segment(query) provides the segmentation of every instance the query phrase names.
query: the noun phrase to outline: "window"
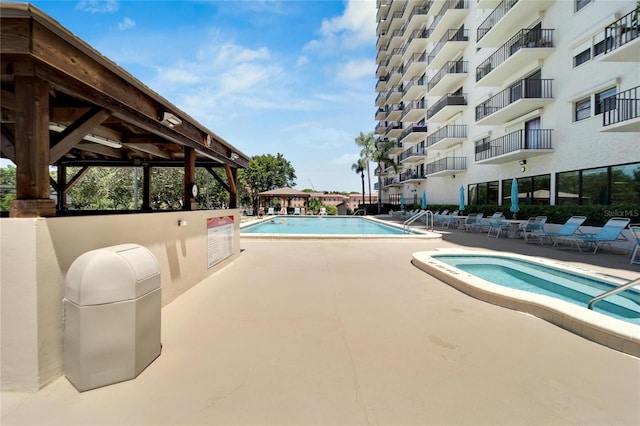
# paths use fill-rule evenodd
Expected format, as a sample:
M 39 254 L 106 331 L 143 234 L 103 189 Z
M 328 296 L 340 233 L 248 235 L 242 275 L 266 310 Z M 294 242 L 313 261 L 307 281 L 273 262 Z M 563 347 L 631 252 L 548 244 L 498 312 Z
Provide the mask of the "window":
M 575 8 L 576 12 L 580 10 L 589 4 L 593 0 L 575 0 Z
M 595 115 L 601 114 L 601 113 L 612 110 L 616 108 L 615 103 L 616 88 L 614 87 L 595 94 Z
M 542 175 L 517 179 L 518 184 L 519 200 L 520 204 L 534 205 L 550 205 L 550 184 L 551 176 L 548 174 Z M 502 181 L 502 206 L 511 206 L 511 191 L 512 179 L 507 179 Z
M 587 170 L 582 171 L 582 200 L 581 204 L 586 205 L 604 205 L 608 204 L 608 178 L 607 167 Z
M 579 192 L 580 175 L 578 171 L 568 172 L 558 173 L 556 178 L 557 182 L 556 186 L 557 188 L 557 198 L 556 205 L 576 204 L 575 205 L 579 204 Z
M 469 205 L 498 205 L 498 197 L 499 181 L 494 181 L 492 182 L 488 182 L 476 184 L 471 184 L 468 186 L 469 196 Z
M 590 117 L 590 98 L 586 98 L 575 102 L 574 107 L 575 112 L 574 117 L 574 121 L 578 121 L 583 120 Z
M 611 204 L 624 203 L 640 204 L 640 164 L 636 163 L 636 164 L 617 166 L 611 167 Z
M 590 48 L 587 48 L 587 49 L 581 52 L 574 56 L 574 67 L 576 67 L 590 60 L 591 56 Z
M 558 173 L 556 176 L 557 204 L 603 205 L 631 203 L 635 204 L 640 202 L 640 162 L 630 164 Z

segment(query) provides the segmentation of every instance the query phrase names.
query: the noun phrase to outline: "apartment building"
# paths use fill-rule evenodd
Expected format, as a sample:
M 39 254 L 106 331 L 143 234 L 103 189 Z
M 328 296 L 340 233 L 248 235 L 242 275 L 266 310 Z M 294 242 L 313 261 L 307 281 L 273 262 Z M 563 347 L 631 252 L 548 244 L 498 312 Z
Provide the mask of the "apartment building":
M 464 188 L 466 204 L 510 205 L 511 179 L 517 178 L 521 203 L 546 204 L 593 204 L 640 203 L 640 27 L 637 0 L 377 0 L 376 132 L 380 142 L 388 142 L 392 147 L 389 153 L 398 166 L 376 171 L 381 202 L 392 202 L 402 196 L 407 200 L 425 191 L 429 204 L 458 203 L 460 186 Z

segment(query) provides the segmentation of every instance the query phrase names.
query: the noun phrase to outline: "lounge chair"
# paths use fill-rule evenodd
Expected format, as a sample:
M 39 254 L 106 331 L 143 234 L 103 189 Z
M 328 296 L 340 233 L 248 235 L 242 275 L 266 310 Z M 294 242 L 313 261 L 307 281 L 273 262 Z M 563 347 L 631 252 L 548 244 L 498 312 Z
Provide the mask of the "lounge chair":
M 488 226 L 489 228 L 487 235 L 490 238 L 495 232 L 495 239 L 499 238 L 503 232 L 508 233 L 510 228 L 509 224 L 502 221 L 506 218 L 502 215 L 495 218 L 494 216 L 490 217 Z
M 451 213 L 443 217 L 442 225 L 442 229 L 448 229 L 451 224 L 451 223 L 455 222 L 457 224 L 459 212 L 459 210 L 456 210 Z
M 442 212 L 434 214 L 434 225 L 442 224 L 442 223 L 444 219 L 443 219 L 449 212 L 448 208 L 442 211 Z
M 294 215 L 300 215 L 301 213 L 301 211 L 299 207 L 295 207 L 294 210 Z
M 482 222 L 483 214 L 481 211 L 480 213 L 472 214 L 468 215 L 468 216 L 465 221 L 464 226 L 465 231 L 473 232 L 475 230 L 480 230 Z
M 635 246 L 630 256 L 630 264 L 640 264 L 640 260 L 636 260 L 636 257 L 640 250 L 640 226 L 630 226 L 631 231 L 636 241 Z
M 269 207 L 268 210 L 267 216 L 268 215 L 275 215 L 275 211 L 273 207 Z
M 579 228 L 586 219 L 586 216 L 571 216 L 565 223 L 557 232 L 545 232 L 544 230 L 536 232 L 532 236 L 537 237 L 541 245 L 544 245 L 544 239 L 549 238 L 553 243 L 554 247 L 558 245 L 558 241 L 560 238 L 573 236 L 579 229 Z
M 321 216 L 325 216 L 327 215 L 326 208 L 322 207 L 321 209 L 320 207 L 319 214 Z
M 528 242 L 530 238 L 535 237 L 536 232 L 542 232 L 548 216 L 538 216 L 536 217 L 529 218 L 528 222 L 521 227 L 520 231 L 525 241 Z
M 589 248 L 593 248 L 592 254 L 596 254 L 597 250 L 605 245 L 609 245 L 611 248 L 611 243 L 619 239 L 623 231 L 631 220 L 627 218 L 610 218 L 598 233 L 586 233 L 562 238 L 562 241 L 567 241 L 570 245 L 570 247 L 576 246 L 582 254 L 582 247 Z
M 494 212 L 491 216 L 484 219 L 481 219 L 480 229 L 485 231 L 489 231 L 490 229 L 490 224 L 492 219 L 496 219 L 500 218 L 504 219 L 504 216 L 502 212 Z

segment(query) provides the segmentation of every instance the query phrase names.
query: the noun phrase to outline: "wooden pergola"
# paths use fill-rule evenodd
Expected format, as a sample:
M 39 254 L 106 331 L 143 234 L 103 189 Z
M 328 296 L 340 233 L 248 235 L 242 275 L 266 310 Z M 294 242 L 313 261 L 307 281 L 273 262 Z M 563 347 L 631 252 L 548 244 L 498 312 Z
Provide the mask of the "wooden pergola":
M 142 212 L 151 210 L 151 168 L 156 167 L 184 167 L 184 209 L 194 209 L 191 187 L 194 183 L 196 167 L 204 167 L 230 192 L 230 207 L 235 209 L 237 202 L 237 170 L 247 167 L 250 158 L 156 93 L 45 14 L 30 4 L 1 2 L 0 7 L 1 116 L 1 155 L 16 164 L 16 200 L 11 202 L 10 217 L 54 216 L 66 208 L 66 193 L 91 166 L 142 167 L 144 172 Z M 65 178 L 67 167 L 80 167 L 80 171 L 70 179 Z M 50 178 L 49 166 L 57 166 L 57 179 Z M 57 203 L 50 198 L 50 186 L 58 193 Z M 224 169 L 228 184 L 216 173 L 216 169 Z

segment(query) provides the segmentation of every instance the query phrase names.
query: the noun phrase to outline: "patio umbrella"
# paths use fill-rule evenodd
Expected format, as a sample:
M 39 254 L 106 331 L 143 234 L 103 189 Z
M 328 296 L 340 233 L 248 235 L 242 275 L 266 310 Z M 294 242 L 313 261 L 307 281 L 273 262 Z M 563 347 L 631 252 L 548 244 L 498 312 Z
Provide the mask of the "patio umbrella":
M 421 206 L 422 210 L 426 210 L 427 208 L 426 194 L 425 191 L 423 191 L 422 196 L 422 202 Z
M 460 211 L 464 211 L 465 207 L 464 198 L 464 187 L 461 185 L 459 189 L 459 209 Z
M 514 220 L 516 217 L 516 213 L 520 211 L 519 204 L 518 206 L 519 200 L 518 183 L 516 178 L 513 178 L 512 182 L 511 193 L 511 205 L 510 210 L 513 214 Z
M 404 196 L 402 192 L 400 199 L 400 206 L 401 210 L 404 210 L 405 205 L 404 202 Z

